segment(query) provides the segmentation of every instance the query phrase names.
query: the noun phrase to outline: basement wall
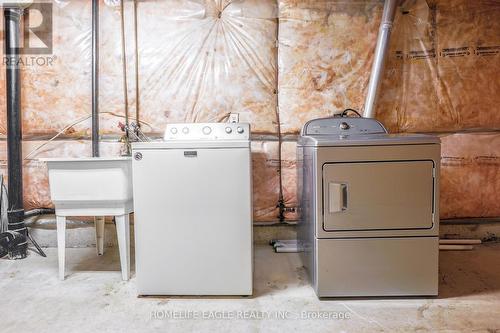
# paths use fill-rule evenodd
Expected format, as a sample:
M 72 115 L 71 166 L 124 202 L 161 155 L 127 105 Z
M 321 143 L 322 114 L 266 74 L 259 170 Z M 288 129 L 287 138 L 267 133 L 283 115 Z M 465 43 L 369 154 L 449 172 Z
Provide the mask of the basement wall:
M 330 116 L 348 107 L 362 111 L 383 5 L 382 0 L 245 0 L 241 1 L 217 0 L 151 0 L 137 1 L 139 72 L 135 73 L 134 14 L 133 2 L 125 1 L 126 68 L 128 101 L 124 100 L 119 1 L 106 0 L 100 3 L 100 121 L 102 138 L 101 155 L 119 155 L 121 150 L 119 122 L 124 122 L 126 102 L 133 122 L 137 109 L 143 131 L 158 139 L 167 122 L 194 122 L 223 121 L 231 111 L 239 113 L 241 121 L 251 123 L 253 136 L 252 149 L 254 192 L 254 220 L 258 222 L 277 222 L 280 176 L 285 204 L 290 210 L 285 215 L 287 221 L 296 221 L 296 138 L 303 123 L 312 118 Z M 443 144 L 440 218 L 500 217 L 500 206 L 495 198 L 500 188 L 500 80 L 500 7 L 496 1 L 438 0 L 413 0 L 404 2 L 397 12 L 385 74 L 379 96 L 376 115 L 391 132 L 419 132 L 440 134 Z M 25 204 L 27 209 L 51 206 L 45 165 L 38 158 L 53 156 L 90 156 L 91 70 L 91 2 L 82 0 L 53 1 L 53 64 L 49 66 L 23 66 L 22 71 L 23 152 L 25 156 L 45 143 L 24 164 Z M 5 64 L 0 67 L 0 158 L 2 173 L 6 174 L 5 113 Z M 47 141 L 62 130 L 61 134 L 55 141 Z

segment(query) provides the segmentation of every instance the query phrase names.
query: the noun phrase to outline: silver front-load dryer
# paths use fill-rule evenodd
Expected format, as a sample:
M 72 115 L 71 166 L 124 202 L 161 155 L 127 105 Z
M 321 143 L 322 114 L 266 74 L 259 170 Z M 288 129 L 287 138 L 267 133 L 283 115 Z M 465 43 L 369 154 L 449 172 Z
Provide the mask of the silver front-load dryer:
M 438 295 L 439 178 L 440 140 L 434 136 L 411 134 L 388 134 L 383 126 L 375 120 L 363 118 L 327 118 L 313 120 L 304 125 L 298 144 L 299 197 L 301 218 L 299 224 L 298 243 L 313 286 L 319 297 L 380 296 L 401 296 Z

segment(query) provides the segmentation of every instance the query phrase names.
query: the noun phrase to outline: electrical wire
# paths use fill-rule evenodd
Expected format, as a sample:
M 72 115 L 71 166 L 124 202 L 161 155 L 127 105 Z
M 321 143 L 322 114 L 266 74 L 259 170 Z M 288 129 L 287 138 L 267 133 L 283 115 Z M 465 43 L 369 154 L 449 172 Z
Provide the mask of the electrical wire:
M 224 114 L 219 116 L 216 116 L 210 119 L 208 122 L 214 121 L 217 122 L 224 122 L 228 120 L 231 114 L 231 112 L 228 112 Z
M 88 116 L 81 118 L 74 122 L 64 127 L 64 128 L 51 138 L 28 153 L 24 158 L 25 160 L 28 159 L 38 151 L 45 146 L 58 137 L 63 134 L 70 128 L 92 117 L 92 115 L 88 115 Z

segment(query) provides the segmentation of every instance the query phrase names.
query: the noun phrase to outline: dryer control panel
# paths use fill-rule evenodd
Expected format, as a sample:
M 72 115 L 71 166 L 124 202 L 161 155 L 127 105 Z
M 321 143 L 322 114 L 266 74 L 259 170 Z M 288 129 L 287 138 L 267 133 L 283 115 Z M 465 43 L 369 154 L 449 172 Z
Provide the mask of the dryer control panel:
M 194 140 L 249 140 L 250 136 L 250 125 L 247 123 L 179 123 L 177 124 L 167 124 L 164 136 L 164 141 L 181 140 L 191 141 Z
M 387 131 L 381 123 L 374 119 L 370 118 L 366 118 L 336 117 L 331 118 L 324 118 L 311 120 L 304 125 L 301 135 L 304 136 L 329 135 L 347 135 L 370 134 L 374 134 L 387 133 Z

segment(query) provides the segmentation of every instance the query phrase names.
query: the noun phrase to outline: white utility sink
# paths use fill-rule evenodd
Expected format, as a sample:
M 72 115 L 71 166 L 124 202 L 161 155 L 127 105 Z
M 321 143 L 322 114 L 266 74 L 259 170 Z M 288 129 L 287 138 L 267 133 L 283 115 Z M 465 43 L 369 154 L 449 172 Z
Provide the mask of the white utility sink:
M 40 160 L 47 163 L 48 169 L 51 198 L 59 214 L 76 216 L 99 215 L 121 215 L 133 210 L 133 202 L 131 157 L 92 157 L 90 158 L 45 158 Z M 116 213 L 110 214 L 110 209 L 116 210 Z
M 130 236 L 129 215 L 133 210 L 132 171 L 130 157 L 101 157 L 97 158 L 46 158 L 40 160 L 47 163 L 48 169 L 51 198 L 55 206 L 57 226 L 59 277 L 63 281 L 65 277 L 65 233 L 67 216 L 95 216 L 96 242 L 98 254 L 103 254 L 104 248 L 104 216 L 115 216 L 117 234 L 123 280 L 128 280 L 130 276 Z

